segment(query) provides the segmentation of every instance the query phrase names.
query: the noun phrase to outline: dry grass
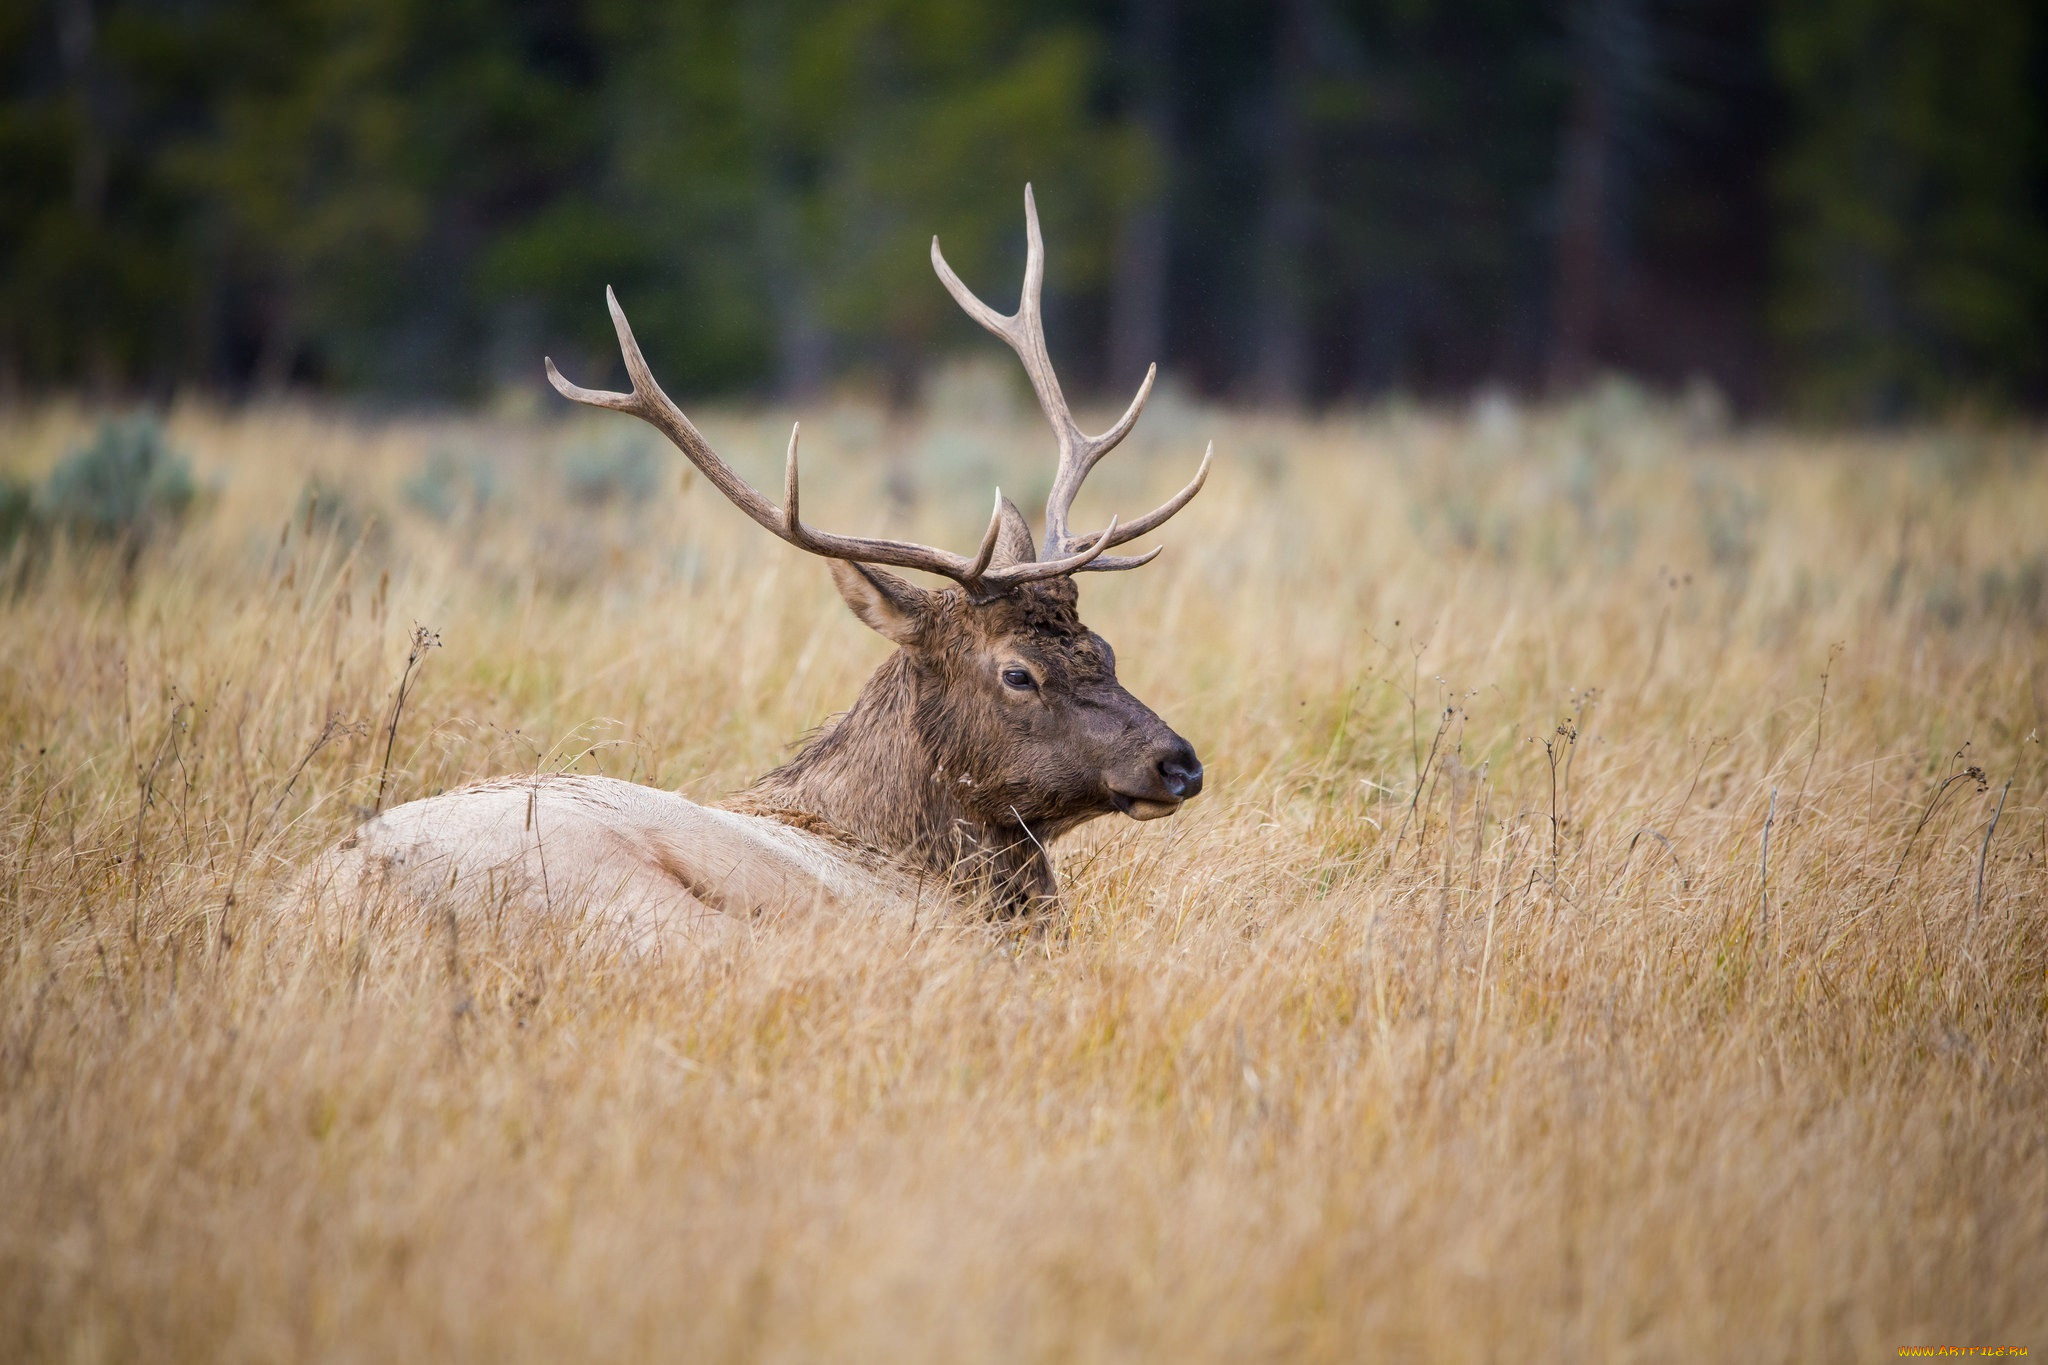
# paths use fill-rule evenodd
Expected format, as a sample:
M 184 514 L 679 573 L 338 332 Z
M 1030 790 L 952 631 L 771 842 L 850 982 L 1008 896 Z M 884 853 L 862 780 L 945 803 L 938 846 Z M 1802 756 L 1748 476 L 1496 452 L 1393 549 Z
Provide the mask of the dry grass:
M 1873 1359 L 1919 1343 L 2048 1345 L 2048 556 L 2048 462 L 2033 439 L 1934 435 L 1891 442 L 1690 436 L 1675 417 L 1614 402 L 1518 423 L 1395 415 L 1301 427 L 1170 410 L 1090 500 L 1099 514 L 1170 486 L 1213 433 L 1220 470 L 1147 572 L 1084 581 L 1086 615 L 1118 645 L 1128 683 L 1198 745 L 1210 793 L 1167 824 L 1099 823 L 1063 851 L 1070 922 L 1040 936 L 942 922 L 889 942 L 820 922 L 771 925 L 729 956 L 698 963 L 619 961 L 537 933 L 426 943 L 327 938 L 266 910 L 266 889 L 372 800 L 411 623 L 441 631 L 400 724 L 389 781 L 400 799 L 497 771 L 578 766 L 715 796 L 764 767 L 851 694 L 883 649 L 839 608 L 822 568 L 764 538 L 702 486 L 625 509 L 566 504 L 557 466 L 601 424 L 362 424 L 301 412 L 176 415 L 171 429 L 217 489 L 198 521 L 124 583 L 111 557 L 69 552 L 8 569 L 0 645 L 0 1355 L 12 1359 Z M 851 407 L 805 428 L 819 521 L 971 539 L 991 480 L 1042 494 L 1045 444 L 1028 423 L 890 428 Z M 434 523 L 403 498 L 441 448 L 495 481 L 489 504 Z M 0 424 L 0 464 L 34 474 L 81 431 L 81 415 L 51 410 Z M 731 414 L 706 426 L 760 476 L 780 451 L 780 423 Z M 917 506 L 887 509 L 882 452 L 891 448 Z

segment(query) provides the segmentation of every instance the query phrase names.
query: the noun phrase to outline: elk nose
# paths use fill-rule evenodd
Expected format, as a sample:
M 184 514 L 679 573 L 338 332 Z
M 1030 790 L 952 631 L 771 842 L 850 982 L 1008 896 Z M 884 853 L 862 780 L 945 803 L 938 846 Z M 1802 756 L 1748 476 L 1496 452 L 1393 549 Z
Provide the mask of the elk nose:
M 1157 770 L 1166 788 L 1176 799 L 1185 800 L 1198 795 L 1202 789 L 1204 770 L 1192 747 L 1183 740 L 1158 761 Z

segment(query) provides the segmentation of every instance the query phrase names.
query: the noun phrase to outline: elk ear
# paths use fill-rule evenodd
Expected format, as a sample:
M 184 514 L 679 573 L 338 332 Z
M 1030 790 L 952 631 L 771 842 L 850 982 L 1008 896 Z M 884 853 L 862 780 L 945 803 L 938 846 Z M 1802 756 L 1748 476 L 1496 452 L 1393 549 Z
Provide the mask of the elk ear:
M 930 594 L 898 576 L 879 568 L 834 558 L 828 561 L 839 593 L 856 616 L 871 629 L 900 645 L 909 645 L 918 638 L 929 615 Z
M 1027 522 L 1022 512 L 1005 496 L 1001 499 L 998 537 L 991 562 L 993 566 L 1002 567 L 1036 562 L 1037 551 Z

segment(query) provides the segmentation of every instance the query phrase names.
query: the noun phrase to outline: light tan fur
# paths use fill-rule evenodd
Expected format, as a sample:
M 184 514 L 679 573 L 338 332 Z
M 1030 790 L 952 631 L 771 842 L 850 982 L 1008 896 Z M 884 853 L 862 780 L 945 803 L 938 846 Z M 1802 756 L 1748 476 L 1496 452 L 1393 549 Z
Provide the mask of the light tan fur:
M 659 950 L 721 940 L 763 914 L 819 909 L 911 920 L 920 897 L 919 879 L 876 853 L 785 821 L 697 804 L 677 794 L 609 778 L 568 774 L 495 779 L 399 806 L 372 819 L 317 860 L 300 876 L 295 897 L 304 907 L 349 912 L 372 906 L 422 913 L 452 906 L 466 913 L 518 912 L 598 935 L 635 950 Z

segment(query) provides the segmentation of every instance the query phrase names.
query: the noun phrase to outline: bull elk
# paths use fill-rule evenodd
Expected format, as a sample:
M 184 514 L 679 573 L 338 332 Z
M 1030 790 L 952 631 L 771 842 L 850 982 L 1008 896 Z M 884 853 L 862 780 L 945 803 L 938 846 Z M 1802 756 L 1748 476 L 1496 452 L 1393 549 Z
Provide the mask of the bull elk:
M 1040 298 L 1045 256 L 1031 188 L 1025 187 L 1027 257 L 1018 311 L 1002 316 L 969 291 L 932 241 L 931 262 L 945 287 L 969 315 L 1015 350 L 1057 439 L 1058 459 L 1039 548 L 1021 511 L 1000 493 L 977 551 L 966 557 L 926 545 L 824 532 L 800 520 L 797 430 L 791 431 L 780 507 L 733 472 L 654 379 L 614 294 L 606 295 L 632 388 L 626 394 L 581 388 L 545 364 L 553 387 L 574 402 L 631 414 L 659 429 L 726 498 L 773 536 L 824 559 L 853 615 L 899 647 L 868 680 L 856 701 L 782 765 L 715 807 L 673 793 L 613 779 L 573 775 L 503 777 L 400 806 L 372 819 L 317 860 L 301 885 L 305 895 L 395 894 L 417 904 L 463 890 L 553 910 L 574 903 L 642 943 L 701 936 L 773 909 L 803 904 L 905 903 L 932 890 L 1012 916 L 1057 904 L 1048 845 L 1084 822 L 1115 811 L 1141 821 L 1171 815 L 1203 788 L 1203 769 L 1191 745 L 1118 682 L 1113 649 L 1079 620 L 1074 574 L 1135 569 L 1157 556 L 1107 553 L 1165 523 L 1203 488 L 1214 445 L 1183 490 L 1148 514 L 1077 535 L 1068 520 L 1085 477 L 1139 420 L 1157 372 L 1152 366 L 1126 412 L 1101 435 L 1084 435 L 1072 416 L 1046 351 Z M 952 581 L 943 590 L 919 587 L 888 569 L 917 569 Z

